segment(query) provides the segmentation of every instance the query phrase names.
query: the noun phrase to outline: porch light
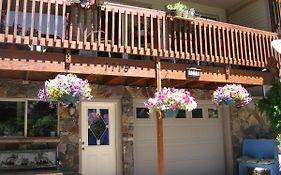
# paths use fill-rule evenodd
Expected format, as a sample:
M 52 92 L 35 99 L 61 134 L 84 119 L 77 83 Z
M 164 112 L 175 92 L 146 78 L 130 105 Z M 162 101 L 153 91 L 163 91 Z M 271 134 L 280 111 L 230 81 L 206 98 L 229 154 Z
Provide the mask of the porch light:
M 193 67 L 189 68 L 186 68 L 186 77 L 192 77 L 196 78 L 200 77 L 201 71 L 201 69 Z

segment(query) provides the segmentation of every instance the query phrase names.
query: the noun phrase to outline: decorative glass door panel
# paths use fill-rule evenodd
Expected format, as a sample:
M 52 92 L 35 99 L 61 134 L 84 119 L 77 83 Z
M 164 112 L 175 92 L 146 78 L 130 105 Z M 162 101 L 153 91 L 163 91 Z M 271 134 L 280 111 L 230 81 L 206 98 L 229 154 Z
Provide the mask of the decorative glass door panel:
M 90 108 L 92 109 L 88 109 L 88 145 L 109 145 L 109 111 L 110 110 L 106 109 Z

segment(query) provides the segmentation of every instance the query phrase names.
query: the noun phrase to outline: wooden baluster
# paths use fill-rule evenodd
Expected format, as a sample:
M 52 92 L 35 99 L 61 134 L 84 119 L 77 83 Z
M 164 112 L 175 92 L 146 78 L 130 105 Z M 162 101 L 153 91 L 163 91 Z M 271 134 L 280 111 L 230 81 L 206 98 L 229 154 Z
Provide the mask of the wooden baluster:
M 32 0 L 31 19 L 30 24 L 31 22 L 30 27 L 31 25 L 30 30 L 30 37 L 29 35 L 30 39 L 30 44 L 33 44 L 34 40 L 34 29 L 35 15 L 35 2 L 36 4 L 35 0 Z
M 218 47 L 217 42 L 218 38 L 217 35 L 218 27 L 217 26 L 213 26 L 213 33 L 214 39 L 213 37 L 214 41 L 214 54 L 215 60 L 214 58 L 215 62 L 219 62 L 218 51 Z
M 245 65 L 246 63 L 245 62 L 243 50 L 244 46 L 243 48 L 243 37 L 244 39 L 243 34 L 241 30 L 239 30 L 239 35 L 238 33 L 239 37 L 239 43 L 240 55 L 240 59 L 238 60 L 238 64 L 240 64 Z
M 253 62 L 252 58 L 253 58 L 252 54 L 251 50 L 252 52 L 251 43 L 250 39 L 251 41 L 250 34 L 251 33 L 247 32 L 247 36 L 248 46 L 247 44 L 248 50 L 247 48 L 249 63 L 250 61 L 250 66 L 253 66 Z
M 121 27 L 122 23 L 122 18 L 121 11 L 119 8 L 118 15 L 118 51 L 122 52 L 121 51 L 121 47 L 122 35 L 121 31 L 122 33 L 122 25 Z
M 27 0 L 24 0 L 23 7 L 22 23 L 22 40 L 24 43 L 26 31 L 26 19 L 27 5 Z
M 218 51 L 219 55 L 219 59 L 220 61 L 218 62 L 223 63 L 224 62 L 222 54 L 222 40 L 225 38 L 220 38 L 223 36 L 221 35 L 223 31 L 222 27 L 218 27 L 218 44 L 219 48 L 218 49 L 219 53 Z
M 39 10 L 39 16 L 38 31 L 38 39 L 39 43 L 41 43 L 42 29 L 42 23 L 43 9 L 44 2 L 42 1 L 40 1 Z
M 71 9 L 69 24 L 69 37 L 68 39 L 69 43 L 69 47 L 71 47 L 73 38 L 73 25 L 75 17 L 74 19 L 75 15 L 76 17 L 77 10 L 76 12 L 76 7 L 69 7 L 71 8 L 70 11 Z
M 255 48 L 254 37 L 253 35 L 255 34 L 251 32 L 249 32 L 250 39 L 251 45 L 250 43 L 251 50 L 250 50 L 252 57 L 251 62 L 252 60 L 252 66 L 256 66 L 257 63 L 256 60 Z
M 182 37 L 182 20 L 179 20 L 179 41 L 180 43 L 179 48 L 180 46 L 179 51 L 180 53 L 179 56 L 181 58 L 185 57 L 184 56 L 182 42 L 183 42 Z
M 212 36 L 213 36 L 214 39 L 216 37 L 213 35 L 212 34 L 212 28 L 214 31 L 214 25 L 213 27 L 210 23 L 208 26 L 208 27 L 209 43 L 208 41 L 209 45 L 209 56 L 211 59 L 210 60 L 211 62 L 215 62 L 214 56 L 213 53 L 213 49 L 214 45 L 213 47 L 213 41 Z
M 241 64 L 240 61 L 241 59 L 239 53 L 239 37 L 238 30 L 234 29 L 235 38 L 236 48 L 235 47 L 236 53 L 236 59 L 234 63 L 235 64 Z
M 199 55 L 200 53 L 199 57 L 200 61 L 203 61 L 202 57 L 203 59 L 204 55 L 203 57 L 203 45 L 202 41 L 203 43 L 202 34 L 202 24 L 203 23 L 199 22 L 199 34 L 198 32 L 199 36 Z
M 222 37 L 223 51 L 223 63 L 228 63 L 226 49 L 227 45 L 226 47 L 226 38 L 225 34 L 226 30 L 223 26 L 222 28 Z
M 154 57 L 154 32 L 153 25 L 154 27 L 153 23 L 154 24 L 153 20 L 153 16 L 151 13 L 150 18 L 150 22 L 151 26 L 150 24 L 151 29 L 150 33 L 151 31 L 151 53 Z
M 84 13 L 83 28 L 83 48 L 86 49 L 88 36 L 88 31 L 87 27 L 88 19 L 88 9 L 84 9 Z
M 108 21 L 109 12 L 107 7 L 105 10 L 105 35 L 104 33 L 105 37 L 104 35 L 105 39 L 105 43 L 104 41 L 105 49 L 107 51 L 109 51 L 108 44 L 108 32 L 109 34 L 108 29 L 108 25 L 109 19 Z
M 141 46 L 141 20 L 140 13 L 138 10 L 137 15 L 137 29 L 138 37 L 137 35 L 138 47 L 138 52 L 140 52 Z
M 94 22 L 95 24 L 96 11 L 95 9 L 91 9 L 91 37 L 90 42 L 91 48 L 92 50 L 96 50 L 97 48 L 97 46 L 95 44 L 95 31 L 94 33 L 95 29 L 95 25 Z
M 65 27 L 66 23 L 65 22 L 67 13 L 66 12 L 66 3 L 67 2 L 63 1 L 63 5 L 62 18 L 62 35 L 61 33 L 62 37 L 61 35 L 62 46 L 65 47 Z
M 198 45 L 197 36 L 198 38 L 197 33 L 197 22 L 194 21 L 194 40 L 195 54 L 195 60 L 198 60 L 199 59 L 198 50 Z
M 169 56 L 172 57 L 175 55 L 172 53 L 172 29 L 171 24 L 172 26 L 171 21 L 172 18 L 168 18 L 168 46 Z
M 3 0 L 0 0 L 0 24 L 2 24 L 2 19 L 3 21 L 2 16 L 1 13 L 2 15 L 2 10 L 3 6 L 2 8 L 3 4 Z M 0 40 L 2 39 L 1 37 Z
M 10 13 L 11 4 L 11 0 L 7 0 L 7 7 L 6 16 L 5 31 L 5 38 L 8 39 L 9 31 L 9 27 Z
M 125 31 L 124 36 L 125 34 L 124 39 L 124 44 L 125 52 L 128 53 L 129 53 L 128 50 L 128 13 L 126 9 L 125 11 Z
M 163 56 L 166 56 L 166 21 L 167 21 L 164 15 L 162 15 L 162 24 L 163 22 L 162 27 L 163 27 L 162 32 L 162 45 L 163 43 L 162 47 L 163 51 Z
M 258 37 L 258 41 L 259 45 L 258 43 L 259 58 L 260 58 L 259 61 L 260 64 L 259 65 L 260 67 L 264 67 L 265 66 L 264 63 L 264 56 L 266 55 L 263 55 L 263 51 L 262 40 L 262 34 L 259 34 Z
M 253 66 L 257 66 L 256 53 L 255 49 L 256 51 L 255 47 L 254 38 L 255 38 L 254 33 L 251 32 L 250 34 L 251 40 L 251 50 L 250 50 L 252 53 L 252 59 L 254 64 L 253 65 Z
M 47 46 L 49 44 L 49 40 L 50 28 L 50 20 L 51 6 L 51 0 L 48 0 L 47 11 L 47 23 L 46 34 L 46 38 Z
M 78 7 L 77 8 L 76 18 L 77 20 L 77 24 L 76 39 L 76 48 L 80 49 L 78 48 L 83 49 L 81 48 L 80 47 L 80 38 L 81 24 L 81 20 L 80 15 L 81 11 L 79 10 L 82 8 Z
M 187 41 L 188 43 L 187 30 L 187 21 L 186 20 L 182 21 L 184 22 L 184 39 L 185 53 L 185 59 L 189 59 L 187 58 L 191 56 L 190 55 L 188 51 L 188 45 Z
M 243 31 L 243 37 L 244 35 L 243 39 L 244 43 L 244 48 L 243 46 L 244 51 L 245 55 L 244 53 L 245 57 L 245 65 L 249 65 L 250 63 L 249 57 L 251 56 L 249 56 L 248 47 L 249 47 L 248 42 L 249 44 L 248 40 L 248 36 L 246 31 Z
M 174 50 L 175 56 L 176 58 L 178 54 L 177 47 L 177 21 L 178 20 L 174 19 L 173 32 L 174 30 Z
M 112 12 L 112 33 L 111 37 L 112 35 L 111 40 L 111 47 L 113 51 L 115 47 L 115 10 L 113 7 Z
M 148 44 L 147 46 L 148 42 L 147 44 L 148 41 L 147 38 L 148 36 L 147 31 L 148 33 L 147 26 L 147 15 L 148 14 L 144 13 L 144 53 L 147 54 L 148 53 L 147 50 Z
M 102 50 L 101 47 L 101 39 L 102 25 L 102 17 L 101 10 L 99 7 L 98 12 L 98 50 Z
M 237 45 L 237 40 L 234 39 L 235 31 L 236 30 L 231 29 L 230 32 L 231 36 L 231 40 L 232 52 L 231 51 L 232 55 L 232 60 L 231 64 L 237 64 L 236 58 L 235 45 L 236 43 Z
M 55 1 L 55 18 L 54 16 L 55 20 L 54 18 L 55 23 L 54 28 L 54 38 L 55 46 L 57 44 L 57 40 L 58 30 L 58 19 L 59 17 L 58 12 L 59 4 L 58 6 L 58 1 Z
M 256 66 L 260 67 L 261 62 L 260 59 L 260 52 L 261 48 L 260 50 L 259 47 L 260 43 L 258 42 L 259 38 L 259 34 L 255 33 L 255 35 L 254 42 L 255 40 L 254 46 L 255 44 L 256 57 L 257 65 Z
M 158 14 L 157 17 L 157 49 L 158 47 L 157 51 L 157 55 L 161 55 L 162 51 L 161 53 L 161 43 L 160 45 L 161 41 L 161 37 L 160 26 L 160 18 Z
M 193 50 L 193 35 L 195 32 L 195 27 L 192 27 L 192 25 L 195 26 L 195 23 L 193 21 L 189 21 L 189 46 L 191 59 L 192 59 L 194 60 L 196 55 L 194 54 L 195 52 Z M 195 47 L 196 49 L 196 46 Z
M 18 27 L 17 29 L 18 25 L 18 21 L 19 9 L 19 0 L 16 0 L 15 7 L 14 23 L 14 30 L 13 37 L 15 41 L 16 41 L 18 33 L 17 30 L 18 32 Z M 1 17 L 1 12 L 0 15 Z M 1 1 L 3 0 L 0 0 Z
M 204 58 L 205 56 L 205 61 L 210 61 L 208 53 L 208 45 L 207 30 L 207 24 L 203 23 L 203 27 L 204 39 L 204 53 L 205 51 Z
M 230 31 L 228 27 L 226 29 L 226 34 L 227 44 L 226 48 L 227 46 L 227 54 L 226 58 L 228 58 L 226 63 L 230 64 L 234 63 L 232 61 L 231 49 L 230 42 L 230 35 L 229 37 Z
M 268 58 L 269 56 L 267 52 L 267 46 L 268 48 L 266 41 L 266 36 L 264 35 L 262 35 L 262 38 L 263 42 L 262 43 L 264 44 L 262 44 L 264 56 L 263 59 L 265 61 L 263 61 L 265 65 L 264 65 L 265 67 L 268 63 Z
M 131 52 L 133 52 L 134 48 L 134 13 L 135 12 L 131 11 Z

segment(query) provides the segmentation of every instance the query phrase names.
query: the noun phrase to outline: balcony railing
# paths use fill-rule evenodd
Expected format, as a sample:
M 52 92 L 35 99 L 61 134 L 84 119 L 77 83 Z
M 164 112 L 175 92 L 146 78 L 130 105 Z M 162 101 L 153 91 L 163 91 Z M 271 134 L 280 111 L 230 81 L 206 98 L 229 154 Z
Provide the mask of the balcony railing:
M 277 53 L 271 47 L 270 42 L 277 38 L 277 34 L 273 33 L 215 21 L 197 18 L 180 18 L 167 16 L 166 12 L 117 4 L 107 3 L 100 8 L 95 7 L 87 9 L 82 8 L 78 5 L 68 5 L 62 0 L 0 0 L 0 28 L 0 42 L 63 48 L 111 52 L 163 57 L 217 63 L 256 67 L 263 67 L 276 66 L 276 60 L 279 68 L 279 62 Z

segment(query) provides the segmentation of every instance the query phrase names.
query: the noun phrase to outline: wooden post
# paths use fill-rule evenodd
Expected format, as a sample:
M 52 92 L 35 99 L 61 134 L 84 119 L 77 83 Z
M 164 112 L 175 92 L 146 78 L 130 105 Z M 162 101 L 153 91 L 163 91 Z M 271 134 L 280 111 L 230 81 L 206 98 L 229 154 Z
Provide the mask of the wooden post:
M 159 110 L 156 112 L 156 116 L 157 134 L 157 151 L 158 169 L 158 175 L 164 175 L 164 151 L 163 134 L 163 119 L 160 111 Z M 155 62 L 155 67 L 156 87 L 157 91 L 161 90 L 161 68 L 160 57 L 156 57 Z

